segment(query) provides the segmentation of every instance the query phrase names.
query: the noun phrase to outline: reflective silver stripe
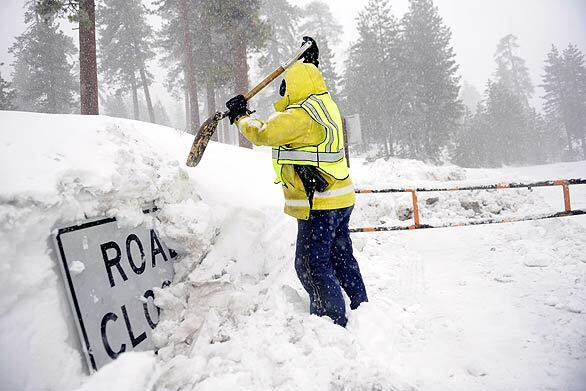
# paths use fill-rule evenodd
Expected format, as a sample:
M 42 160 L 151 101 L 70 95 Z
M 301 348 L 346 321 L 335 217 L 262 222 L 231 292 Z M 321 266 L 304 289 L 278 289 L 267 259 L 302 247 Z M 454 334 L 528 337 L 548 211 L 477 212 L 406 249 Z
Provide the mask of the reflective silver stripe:
M 287 199 L 285 200 L 285 204 L 286 206 L 299 207 L 309 207 L 310 205 L 308 200 L 307 199 L 301 200 L 295 200 Z
M 343 149 L 337 152 L 322 153 L 318 152 L 319 160 L 321 162 L 326 162 L 331 163 L 336 162 L 344 158 L 345 154 L 345 152 Z
M 281 150 L 273 149 L 272 157 L 275 159 L 280 160 L 306 161 L 317 162 L 317 152 L 312 152 L 297 150 L 287 151 L 289 150 Z
M 330 138 L 326 147 L 326 151 L 331 151 L 334 138 L 337 140 L 337 148 L 339 148 L 340 133 L 338 128 L 336 124 L 332 119 L 328 111 L 322 101 L 318 99 L 314 96 L 311 96 L 310 99 L 318 103 L 325 115 L 329 123 L 335 128 L 336 132 L 336 133 L 335 137 Z
M 326 146 L 326 152 L 331 152 L 331 143 L 334 136 L 334 131 L 332 127 L 325 123 L 325 122 L 318 113 L 316 109 L 312 106 L 310 102 L 306 101 L 302 104 L 303 109 L 304 108 L 305 108 L 311 112 L 315 118 L 314 119 L 325 128 L 328 134 L 328 142 Z
M 323 199 L 354 193 L 355 190 L 353 185 L 349 185 L 342 188 L 330 190 L 323 192 L 316 192 L 314 195 L 314 199 Z M 309 207 L 310 205 L 308 199 L 285 199 L 285 206 L 298 207 Z
M 336 162 L 344 158 L 344 151 L 343 149 L 337 152 L 332 152 L 328 153 L 324 152 L 311 152 L 299 150 L 286 150 L 272 149 L 272 158 L 279 160 L 306 161 L 319 162 L 325 162 L 329 163 Z
M 314 195 L 314 199 L 321 198 L 329 198 L 352 193 L 356 192 L 353 185 L 349 185 L 338 189 L 329 190 L 322 192 L 316 192 Z

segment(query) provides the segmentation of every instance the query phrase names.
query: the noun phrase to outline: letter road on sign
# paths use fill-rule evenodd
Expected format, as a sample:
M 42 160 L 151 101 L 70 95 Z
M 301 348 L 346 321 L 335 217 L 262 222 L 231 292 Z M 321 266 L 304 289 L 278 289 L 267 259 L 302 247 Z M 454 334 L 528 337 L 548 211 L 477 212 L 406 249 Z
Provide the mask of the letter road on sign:
M 116 358 L 123 352 L 152 350 L 151 332 L 159 321 L 159 310 L 154 304 L 154 288 L 166 286 L 173 278 L 173 260 L 177 254 L 166 246 L 154 229 L 142 226 L 134 227 L 119 227 L 115 218 L 106 218 L 59 229 L 54 237 L 55 246 L 65 285 L 80 338 L 81 344 L 90 372 L 95 371 Z

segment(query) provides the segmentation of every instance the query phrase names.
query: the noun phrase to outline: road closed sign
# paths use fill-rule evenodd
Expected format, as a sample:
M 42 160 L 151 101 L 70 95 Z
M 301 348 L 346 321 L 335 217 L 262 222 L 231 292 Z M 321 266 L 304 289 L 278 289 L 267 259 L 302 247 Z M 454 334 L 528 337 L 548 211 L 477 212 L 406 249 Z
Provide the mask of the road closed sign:
M 173 259 L 177 254 L 172 250 L 168 249 L 155 230 L 141 226 L 133 228 L 119 227 L 115 218 L 107 218 L 58 229 L 54 240 L 65 285 L 80 337 L 81 343 L 90 371 L 95 371 L 115 359 L 123 352 L 150 350 L 154 348 L 151 338 L 151 332 L 158 323 L 159 311 L 155 305 L 153 288 L 168 285 L 173 277 Z

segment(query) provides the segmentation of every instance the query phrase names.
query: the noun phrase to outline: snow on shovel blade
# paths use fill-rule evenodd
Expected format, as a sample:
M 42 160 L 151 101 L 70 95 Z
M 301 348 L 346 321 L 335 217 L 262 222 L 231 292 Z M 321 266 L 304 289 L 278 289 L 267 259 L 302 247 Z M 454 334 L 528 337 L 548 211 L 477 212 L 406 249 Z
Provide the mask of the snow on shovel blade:
M 186 166 L 193 167 L 197 166 L 201 159 L 209 141 L 215 132 L 219 121 L 226 117 L 226 113 L 216 112 L 213 116 L 207 119 L 201 126 L 194 140 L 186 162 Z

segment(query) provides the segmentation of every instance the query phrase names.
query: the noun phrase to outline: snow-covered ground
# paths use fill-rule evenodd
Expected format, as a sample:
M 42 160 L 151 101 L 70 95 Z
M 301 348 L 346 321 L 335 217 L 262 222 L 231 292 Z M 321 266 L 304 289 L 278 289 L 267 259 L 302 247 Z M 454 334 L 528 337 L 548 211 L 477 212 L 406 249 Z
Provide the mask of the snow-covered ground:
M 353 235 L 354 245 L 371 301 L 350 314 L 346 330 L 308 314 L 308 299 L 296 277 L 293 262 L 296 222 L 283 214 L 280 189 L 274 185 L 268 150 L 249 151 L 212 143 L 198 168 L 189 169 L 183 165 L 192 137 L 162 126 L 105 117 L 58 116 L 0 111 L 0 390 L 270 390 L 586 390 L 586 217 L 431 230 Z M 155 337 L 159 353 L 128 353 L 90 377 L 86 377 L 62 283 L 53 257 L 49 237 L 55 226 L 102 215 L 116 215 L 123 224 L 153 224 L 181 254 L 173 286 L 157 292 L 156 303 L 163 309 Z M 436 186 L 586 177 L 586 162 L 491 170 L 469 170 L 453 166 L 433 167 L 417 161 L 395 160 L 367 163 L 354 158 L 352 171 L 357 187 Z M 422 222 L 433 223 L 499 216 L 520 216 L 564 209 L 560 188 L 424 194 L 420 196 Z M 406 224 L 410 202 L 408 195 L 370 195 L 359 195 L 352 225 Z M 586 208 L 586 186 L 573 186 L 572 206 Z M 141 214 L 140 209 L 154 200 L 160 209 L 155 218 Z

